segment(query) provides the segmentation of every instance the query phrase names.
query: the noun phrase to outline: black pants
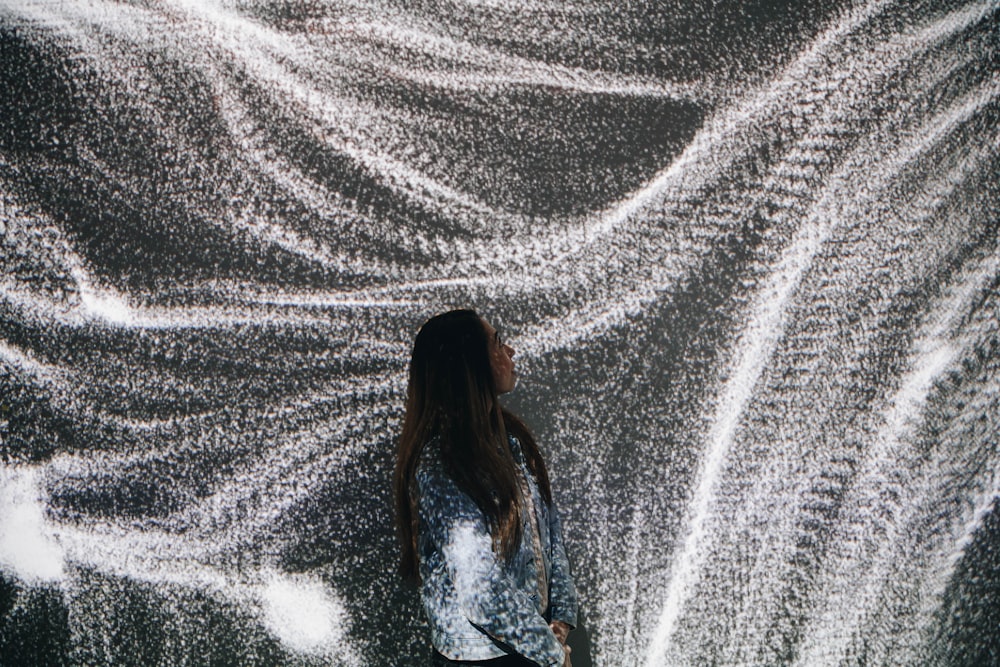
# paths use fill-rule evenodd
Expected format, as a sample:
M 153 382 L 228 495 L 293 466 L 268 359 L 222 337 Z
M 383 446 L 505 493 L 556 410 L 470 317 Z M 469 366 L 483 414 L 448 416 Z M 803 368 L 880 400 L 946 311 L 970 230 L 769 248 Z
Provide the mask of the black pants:
M 512 655 L 481 661 L 454 661 L 447 658 L 436 651 L 433 651 L 432 666 L 439 667 L 538 667 L 537 663 L 516 655 Z

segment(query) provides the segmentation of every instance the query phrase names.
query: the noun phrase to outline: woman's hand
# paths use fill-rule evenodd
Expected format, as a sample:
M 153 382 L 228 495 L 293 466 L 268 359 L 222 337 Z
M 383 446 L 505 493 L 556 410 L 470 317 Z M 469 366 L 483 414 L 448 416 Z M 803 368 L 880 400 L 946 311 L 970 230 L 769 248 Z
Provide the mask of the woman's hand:
M 563 647 L 564 651 L 564 660 L 563 667 L 572 667 L 570 658 L 571 648 L 566 643 L 570 629 L 570 628 L 566 623 L 559 621 L 554 621 L 550 623 L 550 628 Z
M 564 653 L 564 660 L 563 667 L 572 667 L 571 662 L 570 656 L 571 652 L 571 648 L 565 644 L 563 645 Z
M 550 623 L 550 628 L 560 642 L 565 646 L 570 630 L 570 626 L 562 621 L 554 621 Z

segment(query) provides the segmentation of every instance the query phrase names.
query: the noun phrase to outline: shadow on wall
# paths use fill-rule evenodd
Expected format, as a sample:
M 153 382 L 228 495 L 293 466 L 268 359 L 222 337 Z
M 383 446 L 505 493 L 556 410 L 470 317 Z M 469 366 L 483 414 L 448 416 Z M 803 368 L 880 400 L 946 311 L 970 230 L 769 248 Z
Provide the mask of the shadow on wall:
M 568 643 L 571 649 L 571 658 L 573 667 L 592 667 L 593 663 L 591 657 L 590 636 L 585 623 L 585 619 L 581 617 L 579 625 L 571 632 L 568 639 Z

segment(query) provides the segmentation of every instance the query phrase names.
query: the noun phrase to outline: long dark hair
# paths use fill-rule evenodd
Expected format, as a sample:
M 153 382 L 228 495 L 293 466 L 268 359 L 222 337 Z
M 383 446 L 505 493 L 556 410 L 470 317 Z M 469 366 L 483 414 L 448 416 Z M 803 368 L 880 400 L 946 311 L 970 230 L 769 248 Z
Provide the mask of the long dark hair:
M 517 551 L 521 538 L 522 502 L 515 463 L 505 442 L 508 433 L 518 438 L 530 469 L 546 502 L 551 502 L 551 492 L 547 471 L 534 439 L 524 422 L 501 406 L 491 368 L 489 342 L 482 319 L 474 310 L 454 310 L 431 318 L 421 328 L 415 339 L 411 358 L 404 420 L 399 441 L 393 482 L 397 524 L 402 545 L 401 572 L 406 577 L 418 577 L 418 520 L 414 476 L 421 453 L 429 441 L 437 439 L 446 471 L 484 513 L 490 526 L 494 551 L 507 560 Z

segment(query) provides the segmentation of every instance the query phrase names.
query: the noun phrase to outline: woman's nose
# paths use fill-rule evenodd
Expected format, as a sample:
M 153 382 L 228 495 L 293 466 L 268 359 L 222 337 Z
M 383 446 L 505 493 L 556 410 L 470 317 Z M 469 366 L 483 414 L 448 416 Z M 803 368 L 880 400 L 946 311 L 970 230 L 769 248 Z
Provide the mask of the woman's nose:
M 515 354 L 515 349 L 509 345 L 504 343 L 504 347 L 508 355 L 508 356 L 513 357 Z

